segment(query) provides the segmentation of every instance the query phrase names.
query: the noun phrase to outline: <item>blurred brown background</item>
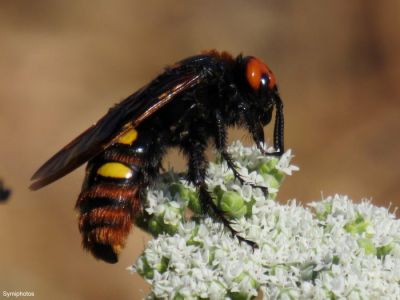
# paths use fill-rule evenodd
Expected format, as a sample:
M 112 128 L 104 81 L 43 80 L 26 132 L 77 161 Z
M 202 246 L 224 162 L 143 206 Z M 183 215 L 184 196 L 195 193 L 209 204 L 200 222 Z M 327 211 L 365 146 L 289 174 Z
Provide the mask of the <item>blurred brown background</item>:
M 37 299 L 141 299 L 147 287 L 137 275 L 131 275 L 124 269 L 134 261 L 144 247 L 147 236 L 135 228 L 118 265 L 108 265 L 97 261 L 81 250 L 74 206 L 83 178 L 82 168 L 43 190 L 31 192 L 27 189 L 30 177 L 37 167 L 106 112 L 109 107 L 149 81 L 166 65 L 205 49 L 213 48 L 258 56 L 267 62 L 277 75 L 285 105 L 286 127 L 286 146 L 293 149 L 296 156 L 294 161 L 302 169 L 285 183 L 279 198 L 283 201 L 293 197 L 305 203 L 335 193 L 347 194 L 356 200 L 366 197 L 381 205 L 400 205 L 399 176 L 400 89 L 398 79 L 400 75 L 400 1 L 353 1 L 231 1 L 34 1 L 2 1 L 0 5 L 0 161 L 0 175 L 14 192 L 8 203 L 0 204 L 0 291 L 33 291 Z M 232 132 L 231 138 L 243 138 L 250 143 L 244 132 Z M 174 166 L 185 166 L 182 161 Z

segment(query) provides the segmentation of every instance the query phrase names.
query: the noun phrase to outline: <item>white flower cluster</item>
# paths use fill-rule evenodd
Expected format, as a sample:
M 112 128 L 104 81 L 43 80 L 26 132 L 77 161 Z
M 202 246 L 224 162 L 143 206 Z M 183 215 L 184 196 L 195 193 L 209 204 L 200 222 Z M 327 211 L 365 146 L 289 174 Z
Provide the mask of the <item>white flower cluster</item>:
M 255 147 L 247 148 L 236 142 L 229 150 L 240 172 L 246 180 L 260 186 L 267 186 L 271 194 L 265 195 L 262 189 L 247 184 L 243 185 L 236 179 L 224 161 L 210 164 L 207 182 L 217 205 L 235 222 L 234 226 L 241 236 L 258 244 L 258 248 L 253 249 L 244 242 L 240 243 L 229 231 L 214 218 L 202 216 L 198 209 L 201 204 L 194 189 L 182 180 L 168 173 L 156 189 L 149 191 L 146 211 L 148 215 L 141 225 L 157 237 L 149 242 L 144 252 L 129 270 L 139 273 L 151 286 L 151 293 L 147 299 L 251 299 L 262 294 L 264 299 L 400 299 L 400 223 L 386 208 L 379 208 L 367 202 L 355 204 L 345 196 L 336 195 L 310 204 L 310 208 L 305 208 L 293 201 L 283 205 L 273 200 L 284 176 L 292 173 L 297 167 L 290 165 L 291 153 L 287 152 L 280 158 L 263 156 Z M 188 206 L 194 212 L 192 218 L 186 220 L 185 211 Z

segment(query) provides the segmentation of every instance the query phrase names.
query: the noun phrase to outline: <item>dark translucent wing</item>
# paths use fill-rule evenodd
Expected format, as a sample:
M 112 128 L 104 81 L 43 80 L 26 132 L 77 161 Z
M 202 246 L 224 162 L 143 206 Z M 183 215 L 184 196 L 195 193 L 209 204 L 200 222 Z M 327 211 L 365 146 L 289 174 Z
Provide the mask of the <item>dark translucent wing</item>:
M 32 178 L 33 182 L 30 187 L 32 190 L 36 190 L 51 183 L 69 173 L 84 163 L 98 154 L 110 145 L 126 129 L 135 127 L 163 106 L 171 101 L 175 96 L 199 83 L 201 79 L 201 75 L 197 73 L 179 72 L 172 70 L 160 76 L 149 84 L 110 109 L 96 124 L 89 128 L 58 152 L 36 171 Z

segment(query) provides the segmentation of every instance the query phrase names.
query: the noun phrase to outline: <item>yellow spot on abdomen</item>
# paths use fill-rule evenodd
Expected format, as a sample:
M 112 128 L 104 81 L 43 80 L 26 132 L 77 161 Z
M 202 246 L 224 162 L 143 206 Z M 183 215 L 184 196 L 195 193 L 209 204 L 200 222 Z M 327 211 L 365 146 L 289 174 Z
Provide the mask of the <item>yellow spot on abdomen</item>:
M 117 178 L 122 179 L 127 179 L 132 177 L 133 173 L 131 169 L 125 165 L 121 163 L 117 162 L 108 162 L 104 164 L 97 170 L 97 174 L 102 176 L 105 177 Z
M 137 139 L 138 133 L 134 128 L 132 129 L 131 129 L 117 140 L 117 144 L 118 143 L 130 145 Z

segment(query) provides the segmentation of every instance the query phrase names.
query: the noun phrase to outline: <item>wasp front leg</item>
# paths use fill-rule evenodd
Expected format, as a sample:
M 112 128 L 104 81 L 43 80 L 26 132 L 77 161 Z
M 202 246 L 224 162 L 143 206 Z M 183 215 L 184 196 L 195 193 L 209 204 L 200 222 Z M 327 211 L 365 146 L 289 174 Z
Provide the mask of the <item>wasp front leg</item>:
M 279 96 L 275 99 L 276 116 L 275 114 L 274 136 L 274 148 L 277 150 L 271 155 L 276 155 L 281 156 L 284 152 L 284 119 L 283 108 L 283 104 Z
M 254 188 L 260 188 L 263 192 L 268 194 L 268 188 L 264 186 L 257 185 L 256 183 L 250 182 L 239 172 L 236 165 L 231 156 L 226 149 L 227 148 L 226 143 L 227 137 L 226 128 L 224 125 L 222 117 L 220 113 L 216 112 L 215 116 L 216 122 L 216 131 L 215 142 L 217 150 L 221 154 L 222 158 L 226 161 L 228 166 L 232 171 L 236 179 L 238 179 L 241 184 L 245 184 L 249 185 Z
M 271 121 L 272 117 L 272 109 L 268 112 L 257 122 L 257 114 L 249 111 L 245 119 L 246 125 L 248 130 L 252 136 L 255 142 L 257 147 L 262 154 L 270 156 L 281 156 L 284 152 L 284 126 L 283 105 L 280 99 L 278 97 L 274 103 L 276 112 L 275 113 L 275 121 L 274 128 L 273 145 L 275 150 L 272 152 L 267 152 L 264 146 L 264 142 L 265 142 L 263 125 L 267 124 Z
M 199 193 L 199 198 L 204 212 L 208 212 L 211 210 L 218 219 L 228 228 L 232 235 L 237 237 L 240 242 L 245 242 L 253 248 L 257 248 L 257 244 L 242 237 L 239 234 L 231 225 L 231 221 L 226 218 L 225 214 L 216 204 L 211 194 L 208 190 L 208 187 L 205 181 L 206 171 L 208 164 L 204 154 L 206 146 L 206 143 L 200 142 L 200 139 L 188 139 L 182 146 L 188 157 L 188 180 L 195 185 Z

